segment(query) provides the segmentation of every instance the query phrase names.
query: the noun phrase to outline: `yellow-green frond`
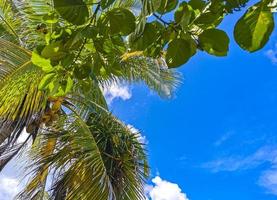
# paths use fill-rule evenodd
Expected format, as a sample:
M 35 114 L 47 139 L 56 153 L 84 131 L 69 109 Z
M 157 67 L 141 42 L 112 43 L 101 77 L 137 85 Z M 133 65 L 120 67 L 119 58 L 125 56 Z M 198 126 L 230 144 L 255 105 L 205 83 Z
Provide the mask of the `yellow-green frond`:
M 13 36 L 13 40 L 17 40 L 17 42 L 20 42 L 21 40 L 19 34 L 18 35 L 19 31 L 18 28 L 21 24 L 21 22 L 17 15 L 17 12 L 14 12 L 13 7 L 14 5 L 12 1 L 10 0 L 0 0 L 0 24 L 3 28 L 1 37 L 4 37 L 6 34 L 11 36 L 11 35 Z
M 45 97 L 44 93 L 38 90 L 37 86 L 41 80 L 42 72 L 32 64 L 30 60 L 31 58 L 30 52 L 10 42 L 0 39 L 0 144 L 8 138 L 12 140 L 16 139 L 25 126 L 35 122 L 39 117 L 43 111 L 45 106 Z

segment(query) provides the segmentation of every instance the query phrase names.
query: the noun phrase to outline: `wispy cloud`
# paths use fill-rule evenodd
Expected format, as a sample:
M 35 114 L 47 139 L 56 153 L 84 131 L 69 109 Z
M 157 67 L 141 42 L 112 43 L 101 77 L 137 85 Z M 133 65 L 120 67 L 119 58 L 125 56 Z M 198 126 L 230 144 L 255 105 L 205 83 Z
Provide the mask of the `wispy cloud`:
M 113 100 L 120 98 L 118 99 L 126 100 L 130 99 L 132 97 L 132 93 L 130 88 L 126 84 L 122 83 L 117 83 L 115 82 L 102 88 L 103 93 L 109 105 L 110 104 L 114 101 Z
M 254 168 L 266 162 L 274 164 L 277 160 L 276 161 L 277 153 L 277 147 L 265 146 L 259 149 L 253 153 L 245 156 L 243 155 L 232 155 L 204 163 L 202 166 L 209 169 L 213 172 L 228 171 L 245 170 L 247 169 Z
M 265 53 L 266 56 L 270 59 L 273 64 L 277 64 L 277 43 L 276 43 L 274 48 L 272 49 L 267 50 Z
M 260 177 L 258 182 L 260 186 L 264 187 L 267 191 L 267 192 L 272 194 L 277 195 L 277 170 L 276 166 L 274 166 L 269 170 L 264 171 Z
M 179 184 L 172 183 L 168 181 L 164 180 L 158 176 L 156 176 L 152 181 L 153 185 L 147 185 L 145 188 L 146 194 L 150 200 L 189 200 L 186 194 L 182 192 L 181 188 L 177 185 Z
M 266 189 L 266 191 L 272 194 L 277 195 L 277 146 L 263 146 L 251 154 L 245 155 L 232 155 L 214 160 L 205 163 L 201 166 L 210 170 L 214 173 L 223 172 L 236 172 L 234 171 L 253 169 L 265 164 L 267 164 L 267 169 L 263 170 L 260 175 L 257 179 L 258 184 Z
M 219 139 L 214 142 L 214 146 L 219 146 L 226 142 L 229 138 L 230 140 L 230 137 L 235 133 L 233 131 L 229 131 L 227 132 L 220 137 Z

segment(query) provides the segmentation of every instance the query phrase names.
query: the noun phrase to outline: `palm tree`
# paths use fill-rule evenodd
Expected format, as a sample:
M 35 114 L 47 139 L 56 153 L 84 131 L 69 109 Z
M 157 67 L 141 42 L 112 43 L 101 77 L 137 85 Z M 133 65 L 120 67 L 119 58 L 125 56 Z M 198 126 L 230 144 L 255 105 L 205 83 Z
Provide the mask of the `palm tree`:
M 74 33 L 66 38 L 70 43 L 67 47 L 73 60 L 68 61 L 72 78 L 66 80 L 72 82 L 70 90 L 62 95 L 56 95 L 51 88 L 41 89 L 45 86 L 49 76 L 54 74 L 48 74 L 33 62 L 33 54 L 39 46 L 44 45 L 47 35 L 56 34 L 60 27 L 53 22 L 49 23 L 46 30 L 42 22 L 46 16 L 56 15 L 52 1 L 38 0 L 13 1 L 9 0 L 0 0 L 0 172 L 8 162 L 20 153 L 29 154 L 28 169 L 30 180 L 23 191 L 16 197 L 20 199 L 50 199 L 61 200 L 66 199 L 103 200 L 116 199 L 129 200 L 144 199 L 144 183 L 148 176 L 149 170 L 144 144 L 140 144 L 138 133 L 134 134 L 126 125 L 110 113 L 101 89 L 115 82 L 143 82 L 162 96 L 171 96 L 172 92 L 179 82 L 179 74 L 163 67 L 163 61 L 144 57 L 140 52 L 131 53 L 111 54 L 95 51 L 91 54 L 89 43 L 93 38 L 78 39 L 78 33 L 92 27 L 96 20 L 97 5 L 92 4 L 93 10 L 90 14 L 91 21 L 81 27 L 69 26 L 67 22 L 59 17 L 59 23 L 71 29 Z M 25 142 L 19 144 L 18 140 L 25 128 L 29 135 Z M 135 1 L 127 1 L 123 4 L 116 4 L 112 6 L 129 7 L 134 5 Z M 84 63 L 90 68 L 84 74 Z M 111 60 L 119 62 L 113 62 L 113 68 L 110 67 Z M 47 181 L 51 182 L 50 186 L 46 186 Z M 54 44 L 50 40 L 48 46 Z M 63 87 L 59 86 L 56 92 Z

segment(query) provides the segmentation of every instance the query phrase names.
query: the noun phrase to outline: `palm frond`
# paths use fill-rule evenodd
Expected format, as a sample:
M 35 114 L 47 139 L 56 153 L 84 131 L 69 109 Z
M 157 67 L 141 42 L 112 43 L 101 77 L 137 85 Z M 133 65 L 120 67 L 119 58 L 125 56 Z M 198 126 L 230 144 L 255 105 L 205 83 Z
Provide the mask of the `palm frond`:
M 104 159 L 106 168 L 109 173 L 109 177 L 111 177 L 113 190 L 114 190 L 116 195 L 116 199 L 140 200 L 144 198 L 144 182 L 148 175 L 148 166 L 144 149 L 143 144 L 140 144 L 136 135 L 131 132 L 130 129 L 120 122 L 120 121 L 110 114 L 106 113 L 106 114 L 97 115 L 91 114 L 89 121 L 90 129 L 92 133 L 95 137 L 97 141 L 98 145 L 101 150 L 103 159 Z
M 82 100 L 80 101 L 87 105 L 84 107 L 70 107 L 70 110 L 81 115 L 87 109 L 89 112 L 84 119 L 89 127 L 89 129 L 96 141 L 106 168 L 116 199 L 140 200 L 144 199 L 143 186 L 144 188 L 144 181 L 148 176 L 148 165 L 143 145 L 139 142 L 137 134 L 132 133 L 130 129 L 112 115 L 105 109 L 98 110 L 95 113 L 95 102 Z
M 19 34 L 18 28 L 21 24 L 21 22 L 19 18 L 18 17 L 18 13 L 16 12 L 14 12 L 14 5 L 12 1 L 10 0 L 0 0 L 0 24 L 2 28 L 1 33 L 1 37 L 3 37 L 7 36 L 13 41 L 21 42 L 21 40 Z
M 26 187 L 25 191 L 20 194 L 18 194 L 18 198 L 22 199 L 26 199 L 39 200 L 46 199 L 43 197 L 47 194 L 46 189 L 46 184 L 49 173 L 49 166 L 45 165 L 44 166 L 38 167 L 35 171 L 34 177 L 33 178 L 28 184 Z M 53 152 L 55 148 L 57 140 L 56 138 L 50 138 L 41 143 L 40 142 L 39 153 L 40 155 L 45 157 L 50 156 Z
M 142 81 L 151 89 L 155 91 L 163 97 L 172 97 L 177 87 L 181 82 L 181 74 L 176 71 L 167 68 L 165 62 L 161 59 L 156 59 L 148 58 L 141 56 L 137 57 L 130 57 L 127 61 L 123 61 L 123 73 L 127 80 L 131 82 Z
M 88 200 L 93 199 L 102 200 L 113 199 L 140 200 L 145 199 L 143 191 L 144 181 L 148 175 L 148 166 L 143 146 L 138 140 L 137 135 L 133 134 L 127 127 L 105 110 L 94 112 L 95 104 L 87 102 L 81 107 L 71 102 L 63 105 L 67 106 L 66 115 L 61 116 L 59 120 L 54 123 L 53 128 L 48 129 L 41 132 L 42 142 L 38 145 L 44 147 L 48 140 L 55 138 L 57 142 L 53 153 L 49 155 L 44 154 L 41 147 L 32 156 L 34 172 L 34 176 L 31 183 L 38 179 L 41 169 L 48 167 L 54 176 L 52 178 L 53 182 L 50 187 L 51 199 L 63 200 L 64 199 L 81 199 Z M 20 195 L 21 199 L 31 199 L 37 192 L 37 187 L 27 188 Z M 86 111 L 86 115 L 82 114 Z
M 141 82 L 145 83 L 148 87 L 156 92 L 162 97 L 172 97 L 177 87 L 181 82 L 181 76 L 178 72 L 171 69 L 168 69 L 165 63 L 162 59 L 154 59 L 145 57 L 139 54 L 140 55 L 135 54 L 131 56 L 126 56 L 121 60 L 120 65 L 120 69 L 117 70 L 116 73 L 111 73 L 111 75 L 107 78 L 100 76 L 98 78 L 102 86 L 108 85 L 117 82 L 126 81 L 130 83 Z
M 44 21 L 43 18 L 45 16 L 52 11 L 53 11 L 53 6 L 52 0 L 27 0 L 25 1 L 15 0 L 15 5 L 17 12 L 21 15 L 17 18 L 21 18 L 22 24 L 20 28 L 20 36 L 25 46 L 30 47 L 28 48 L 33 48 L 34 45 L 39 46 L 37 45 L 41 42 L 42 44 L 44 40 L 44 36 L 40 35 L 36 32 L 37 28 L 37 26 L 41 24 Z M 50 29 L 47 31 L 50 31 L 51 27 L 47 27 Z
M 25 0 L 24 2 L 17 0 L 16 0 L 16 4 L 15 4 L 17 8 L 20 12 L 24 18 L 26 22 L 25 26 L 26 25 L 33 28 L 34 31 L 36 27 L 36 26 L 44 21 L 43 18 L 45 16 L 54 10 L 53 4 L 52 0 Z
M 36 125 L 38 120 L 42 114 L 46 104 L 45 94 L 37 89 L 37 88 L 42 76 L 42 72 L 30 62 L 31 57 L 30 52 L 25 49 L 10 42 L 0 39 L 0 145 L 7 139 L 11 142 L 15 142 L 25 127 L 31 125 Z
M 6 141 L 0 145 L 0 173 L 4 168 L 10 161 L 16 157 L 20 157 L 21 153 L 23 153 L 26 148 L 27 146 L 28 148 L 28 142 L 30 139 L 32 135 L 30 133 L 29 137 L 28 135 L 24 141 L 19 141 L 18 139 L 15 143 L 11 143 L 7 141 Z
M 94 112 L 106 110 L 107 111 L 108 110 L 108 106 L 104 96 L 103 95 L 102 91 L 101 91 L 99 82 L 97 80 L 93 80 L 89 78 L 89 79 L 86 80 L 86 83 L 90 85 L 85 88 L 86 89 L 90 88 L 86 92 L 85 90 L 79 87 L 74 87 L 73 90 L 72 95 L 71 93 L 67 99 L 69 100 L 70 104 L 75 106 L 75 109 L 79 109 L 83 108 L 83 112 L 80 116 L 84 116 L 93 110 L 94 110 Z M 80 85 L 82 84 L 84 80 L 81 82 L 79 82 L 75 85 Z M 92 106 L 94 107 L 89 109 L 88 111 L 88 107 L 90 107 Z
M 64 116 L 65 119 L 60 118 L 57 124 L 61 125 L 60 129 L 53 129 L 43 133 L 41 133 L 43 138 L 41 145 L 45 145 L 49 139 L 54 139 L 58 141 L 52 154 L 47 155 L 43 153 L 41 147 L 33 157 L 35 170 L 35 175 L 31 183 L 39 178 L 38 175 L 41 169 L 50 168 L 54 171 L 53 185 L 52 186 L 53 199 L 57 199 L 57 196 L 62 194 L 56 192 L 61 190 L 61 184 L 66 193 L 66 199 L 73 199 L 77 198 L 106 200 L 112 198 L 113 194 L 112 188 L 110 186 L 109 179 L 99 150 L 97 144 L 88 127 L 78 115 L 73 113 L 69 116 Z M 27 187 L 20 195 L 21 199 L 31 199 L 37 193 L 37 187 Z
M 18 43 L 17 39 L 13 36 L 15 35 L 13 35 L 7 31 L 3 24 L 0 24 L 0 38 L 3 39 L 8 40 L 6 41 L 11 41 L 15 43 Z

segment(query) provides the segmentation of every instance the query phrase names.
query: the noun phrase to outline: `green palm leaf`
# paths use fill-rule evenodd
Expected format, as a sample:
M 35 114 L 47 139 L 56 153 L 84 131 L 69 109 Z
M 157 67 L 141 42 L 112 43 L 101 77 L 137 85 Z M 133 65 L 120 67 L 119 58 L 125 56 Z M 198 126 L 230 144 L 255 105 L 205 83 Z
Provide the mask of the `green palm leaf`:
M 21 42 L 20 36 L 18 34 L 18 28 L 21 24 L 21 22 L 17 15 L 18 15 L 17 12 L 14 12 L 14 5 L 12 1 L 8 0 L 0 0 L 0 24 L 3 28 L 1 32 L 1 37 L 3 37 L 6 35 L 12 36 L 13 41 L 14 40 L 17 40 L 17 42 Z M 11 37 L 10 38 L 11 40 Z
M 44 92 L 38 91 L 37 86 L 41 79 L 42 73 L 30 62 L 31 56 L 29 51 L 10 42 L 0 39 L 0 128 L 0 145 L 7 139 L 14 142 L 19 136 L 25 126 L 28 126 L 32 124 L 36 124 L 39 117 L 43 112 L 46 102 Z
M 156 92 L 163 97 L 172 97 L 173 93 L 181 81 L 181 75 L 177 72 L 173 70 L 169 70 L 166 66 L 165 61 L 161 60 L 157 60 L 140 56 L 129 58 L 126 62 L 122 61 L 123 67 L 123 76 L 122 78 L 130 82 L 134 82 L 143 81 L 148 87 Z
M 107 170 L 112 181 L 112 185 L 116 195 L 116 199 L 120 199 L 137 200 L 144 199 L 144 181 L 148 176 L 148 165 L 146 160 L 146 156 L 144 150 L 143 144 L 140 144 L 138 140 L 138 136 L 134 134 L 123 124 L 114 117 L 108 113 L 104 114 L 98 115 L 99 116 L 91 114 L 89 121 L 90 129 L 92 133 L 95 137 L 97 141 L 98 145 L 101 150 L 103 159 L 104 159 Z
M 140 55 L 131 56 L 123 59 L 120 64 L 120 68 L 114 73 L 112 72 L 108 77 L 99 76 L 97 77 L 102 85 L 104 87 L 115 82 L 119 82 L 126 81 L 130 83 L 141 82 L 145 83 L 148 87 L 156 92 L 163 97 L 172 97 L 176 88 L 181 82 L 181 77 L 180 73 L 170 69 L 168 69 L 164 61 L 145 57 Z
M 37 26 L 41 24 L 44 21 L 43 18 L 45 16 L 53 10 L 52 4 L 53 6 L 52 0 L 28 0 L 21 2 L 23 1 L 16 0 L 15 3 L 15 8 L 18 13 L 19 13 L 17 18 L 18 18 L 22 21 L 21 25 L 18 29 L 19 34 L 20 32 L 20 37 L 26 47 L 32 48 L 40 43 L 44 43 L 44 36 L 43 34 L 41 35 L 36 32 L 37 28 Z M 49 31 L 51 31 L 51 24 L 49 27 Z
M 27 187 L 20 195 L 20 199 L 31 199 L 38 194 L 38 190 L 41 193 L 45 192 L 43 187 L 39 186 L 42 174 L 41 169 L 51 169 L 50 173 L 54 174 L 52 178 L 53 183 L 49 191 L 52 195 L 52 199 L 97 199 L 101 200 L 114 199 L 139 200 L 144 199 L 143 186 L 144 188 L 144 181 L 148 175 L 148 166 L 143 146 L 138 140 L 137 135 L 133 134 L 127 127 L 105 110 L 95 112 L 95 103 L 87 101 L 82 107 L 80 103 L 73 105 L 75 101 L 63 103 L 68 108 L 63 111 L 68 115 L 62 115 L 53 125 L 45 130 L 41 130 L 41 135 L 42 139 L 39 143 L 39 150 L 32 154 L 34 174 L 33 178 Z M 52 154 L 45 154 L 44 146 L 47 146 L 48 141 L 53 139 L 57 141 Z
M 23 199 L 32 199 L 37 192 L 37 186 L 33 184 L 36 180 L 40 179 L 41 169 L 50 168 L 54 169 L 55 171 L 53 190 L 53 199 L 55 199 L 62 194 L 57 192 L 58 191 L 66 190 L 66 199 L 74 199 L 81 196 L 84 199 L 94 199 L 105 200 L 110 198 L 113 194 L 112 188 L 110 186 L 109 179 L 99 150 L 97 144 L 88 127 L 83 121 L 77 113 L 69 115 L 71 116 L 64 116 L 65 119 L 60 118 L 58 124 L 62 126 L 58 129 L 57 128 L 49 130 L 42 135 L 42 141 L 39 145 L 46 146 L 50 138 L 58 141 L 52 154 L 46 154 L 41 147 L 38 152 L 33 156 L 35 171 L 36 172 L 34 178 L 20 196 Z

